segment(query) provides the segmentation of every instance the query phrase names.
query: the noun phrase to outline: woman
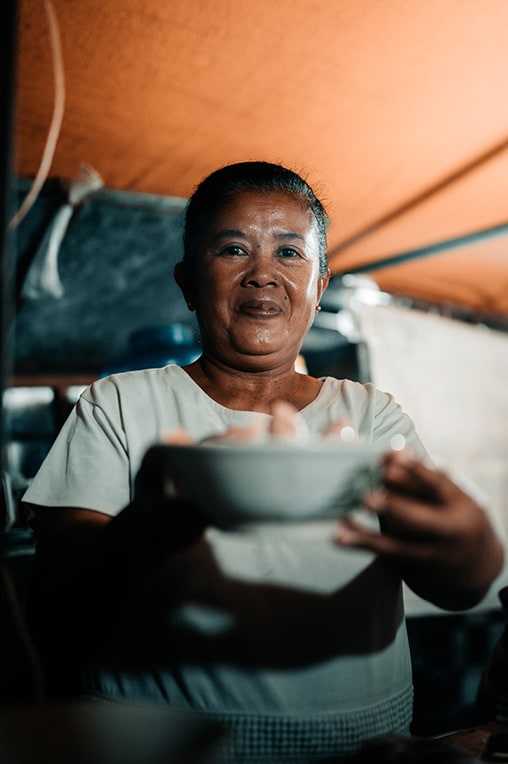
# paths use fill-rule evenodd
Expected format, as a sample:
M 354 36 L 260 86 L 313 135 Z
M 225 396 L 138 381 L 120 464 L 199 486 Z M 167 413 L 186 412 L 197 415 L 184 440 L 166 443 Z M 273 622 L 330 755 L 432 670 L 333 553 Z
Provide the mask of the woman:
M 366 498 L 373 516 L 382 517 L 383 533 L 350 519 L 340 527 L 336 546 L 330 543 L 333 523 L 258 527 L 225 532 L 204 526 L 198 512 L 186 499 L 166 495 L 157 442 L 162 431 L 183 428 L 193 441 L 251 427 L 253 412 L 273 430 L 284 425 L 284 414 L 272 415 L 278 401 L 291 405 L 311 432 L 320 433 L 346 419 L 364 439 L 388 445 L 393 434 L 402 434 L 416 458 L 426 457 L 412 424 L 390 395 L 348 380 L 318 379 L 295 372 L 295 362 L 329 279 L 326 257 L 326 220 L 323 207 L 307 183 L 288 169 L 260 161 L 227 166 L 201 182 L 187 208 L 183 258 L 174 275 L 199 323 L 204 353 L 194 364 L 116 375 L 93 384 L 83 395 L 24 499 L 32 505 L 38 550 L 34 593 L 34 625 L 53 677 L 58 667 L 62 676 L 94 658 L 100 668 L 86 677 L 87 697 L 162 702 L 214 716 L 232 732 L 230 761 L 301 761 L 350 752 L 366 737 L 387 733 L 407 733 L 411 717 L 411 674 L 401 595 L 402 577 L 420 594 L 445 607 L 465 607 L 480 600 L 500 567 L 502 552 L 484 512 L 443 476 L 412 460 L 389 458 L 385 473 L 385 491 Z

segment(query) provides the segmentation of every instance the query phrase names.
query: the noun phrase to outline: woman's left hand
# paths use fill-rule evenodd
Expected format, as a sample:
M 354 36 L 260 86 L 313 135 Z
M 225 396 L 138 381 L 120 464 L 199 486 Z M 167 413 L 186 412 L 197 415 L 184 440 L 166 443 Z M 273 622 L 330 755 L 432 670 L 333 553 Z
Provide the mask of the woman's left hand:
M 443 472 L 424 465 L 403 453 L 389 453 L 385 460 L 381 487 L 365 497 L 364 503 L 367 509 L 378 515 L 382 531 L 378 533 L 366 528 L 349 516 L 344 517 L 335 536 L 339 545 L 365 549 L 396 562 L 405 581 L 417 594 L 443 608 L 454 610 L 470 607 L 480 601 L 502 568 L 504 555 L 503 548 L 484 509 Z

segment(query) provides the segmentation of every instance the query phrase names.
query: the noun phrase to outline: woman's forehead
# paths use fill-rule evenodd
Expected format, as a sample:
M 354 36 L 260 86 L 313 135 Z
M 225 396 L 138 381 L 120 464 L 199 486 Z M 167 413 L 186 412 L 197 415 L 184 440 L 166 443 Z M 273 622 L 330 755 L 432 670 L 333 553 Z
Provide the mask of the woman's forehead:
M 242 190 L 231 195 L 218 206 L 209 221 L 209 227 L 213 229 L 220 226 L 226 221 L 231 221 L 237 219 L 247 221 L 260 219 L 273 221 L 291 219 L 292 223 L 307 228 L 315 222 L 315 218 L 307 200 L 294 193 L 276 190 L 267 192 L 249 191 Z

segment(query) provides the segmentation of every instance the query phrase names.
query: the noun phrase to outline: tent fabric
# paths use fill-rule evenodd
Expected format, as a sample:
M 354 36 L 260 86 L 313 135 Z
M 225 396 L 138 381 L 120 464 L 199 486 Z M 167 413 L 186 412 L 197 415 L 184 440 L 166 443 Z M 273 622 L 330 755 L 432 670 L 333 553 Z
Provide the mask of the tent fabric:
M 508 429 L 508 397 L 506 393 L 506 380 L 508 376 L 508 335 L 482 327 L 475 327 L 443 316 L 429 315 L 417 310 L 406 310 L 398 306 L 357 306 L 354 315 L 362 342 L 367 344 L 370 376 L 377 386 L 392 393 L 413 420 L 426 448 L 437 464 L 460 480 L 473 481 L 473 491 L 479 491 L 482 501 L 508 551 Z M 479 609 L 498 607 L 497 593 L 502 586 L 508 586 L 508 556 L 503 571 Z M 407 590 L 405 594 L 408 612 L 413 615 L 424 615 L 437 610 Z
M 18 272 L 25 273 L 15 323 L 14 360 L 18 373 L 65 371 L 75 373 L 86 373 L 92 378 L 114 366 L 119 358 L 131 352 L 131 336 L 142 328 L 184 324 L 197 332 L 195 313 L 190 313 L 172 274 L 174 266 L 182 256 L 182 233 L 184 200 L 105 190 L 98 190 L 74 212 L 71 223 L 61 244 L 56 262 L 52 262 L 49 275 L 56 276 L 57 290 L 48 278 L 47 232 L 52 232 L 61 212 L 68 206 L 58 184 L 47 184 L 22 224 L 17 237 Z M 26 196 L 28 183 L 19 183 L 18 199 L 20 205 Z
M 332 271 L 343 272 L 356 265 L 508 221 L 508 100 L 506 92 L 508 5 L 504 0 L 425 0 L 171 0 L 51 0 L 60 28 L 66 87 L 65 114 L 50 175 L 73 178 L 82 161 L 94 167 L 108 188 L 187 198 L 205 174 L 227 162 L 261 158 L 281 162 L 303 172 L 323 197 L 332 221 L 329 233 Z M 461 303 L 500 314 L 508 314 L 508 242 L 506 237 L 371 274 L 382 288 L 440 302 Z M 53 108 L 53 76 L 46 7 L 49 0 L 19 0 L 15 168 L 20 177 L 33 177 L 39 164 Z M 340 244 L 363 232 L 356 242 L 342 248 Z

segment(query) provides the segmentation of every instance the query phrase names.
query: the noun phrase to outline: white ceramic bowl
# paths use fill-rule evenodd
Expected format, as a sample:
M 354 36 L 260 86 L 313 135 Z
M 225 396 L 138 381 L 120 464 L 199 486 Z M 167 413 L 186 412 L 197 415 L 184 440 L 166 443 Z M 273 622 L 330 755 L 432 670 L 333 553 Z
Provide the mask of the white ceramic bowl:
M 339 516 L 343 512 L 357 505 L 362 495 L 377 483 L 381 456 L 388 449 L 357 443 L 352 444 L 322 441 L 304 447 L 275 441 L 261 444 L 248 443 L 165 446 L 168 472 L 207 514 L 213 524 L 221 527 L 263 521 L 297 521 Z

